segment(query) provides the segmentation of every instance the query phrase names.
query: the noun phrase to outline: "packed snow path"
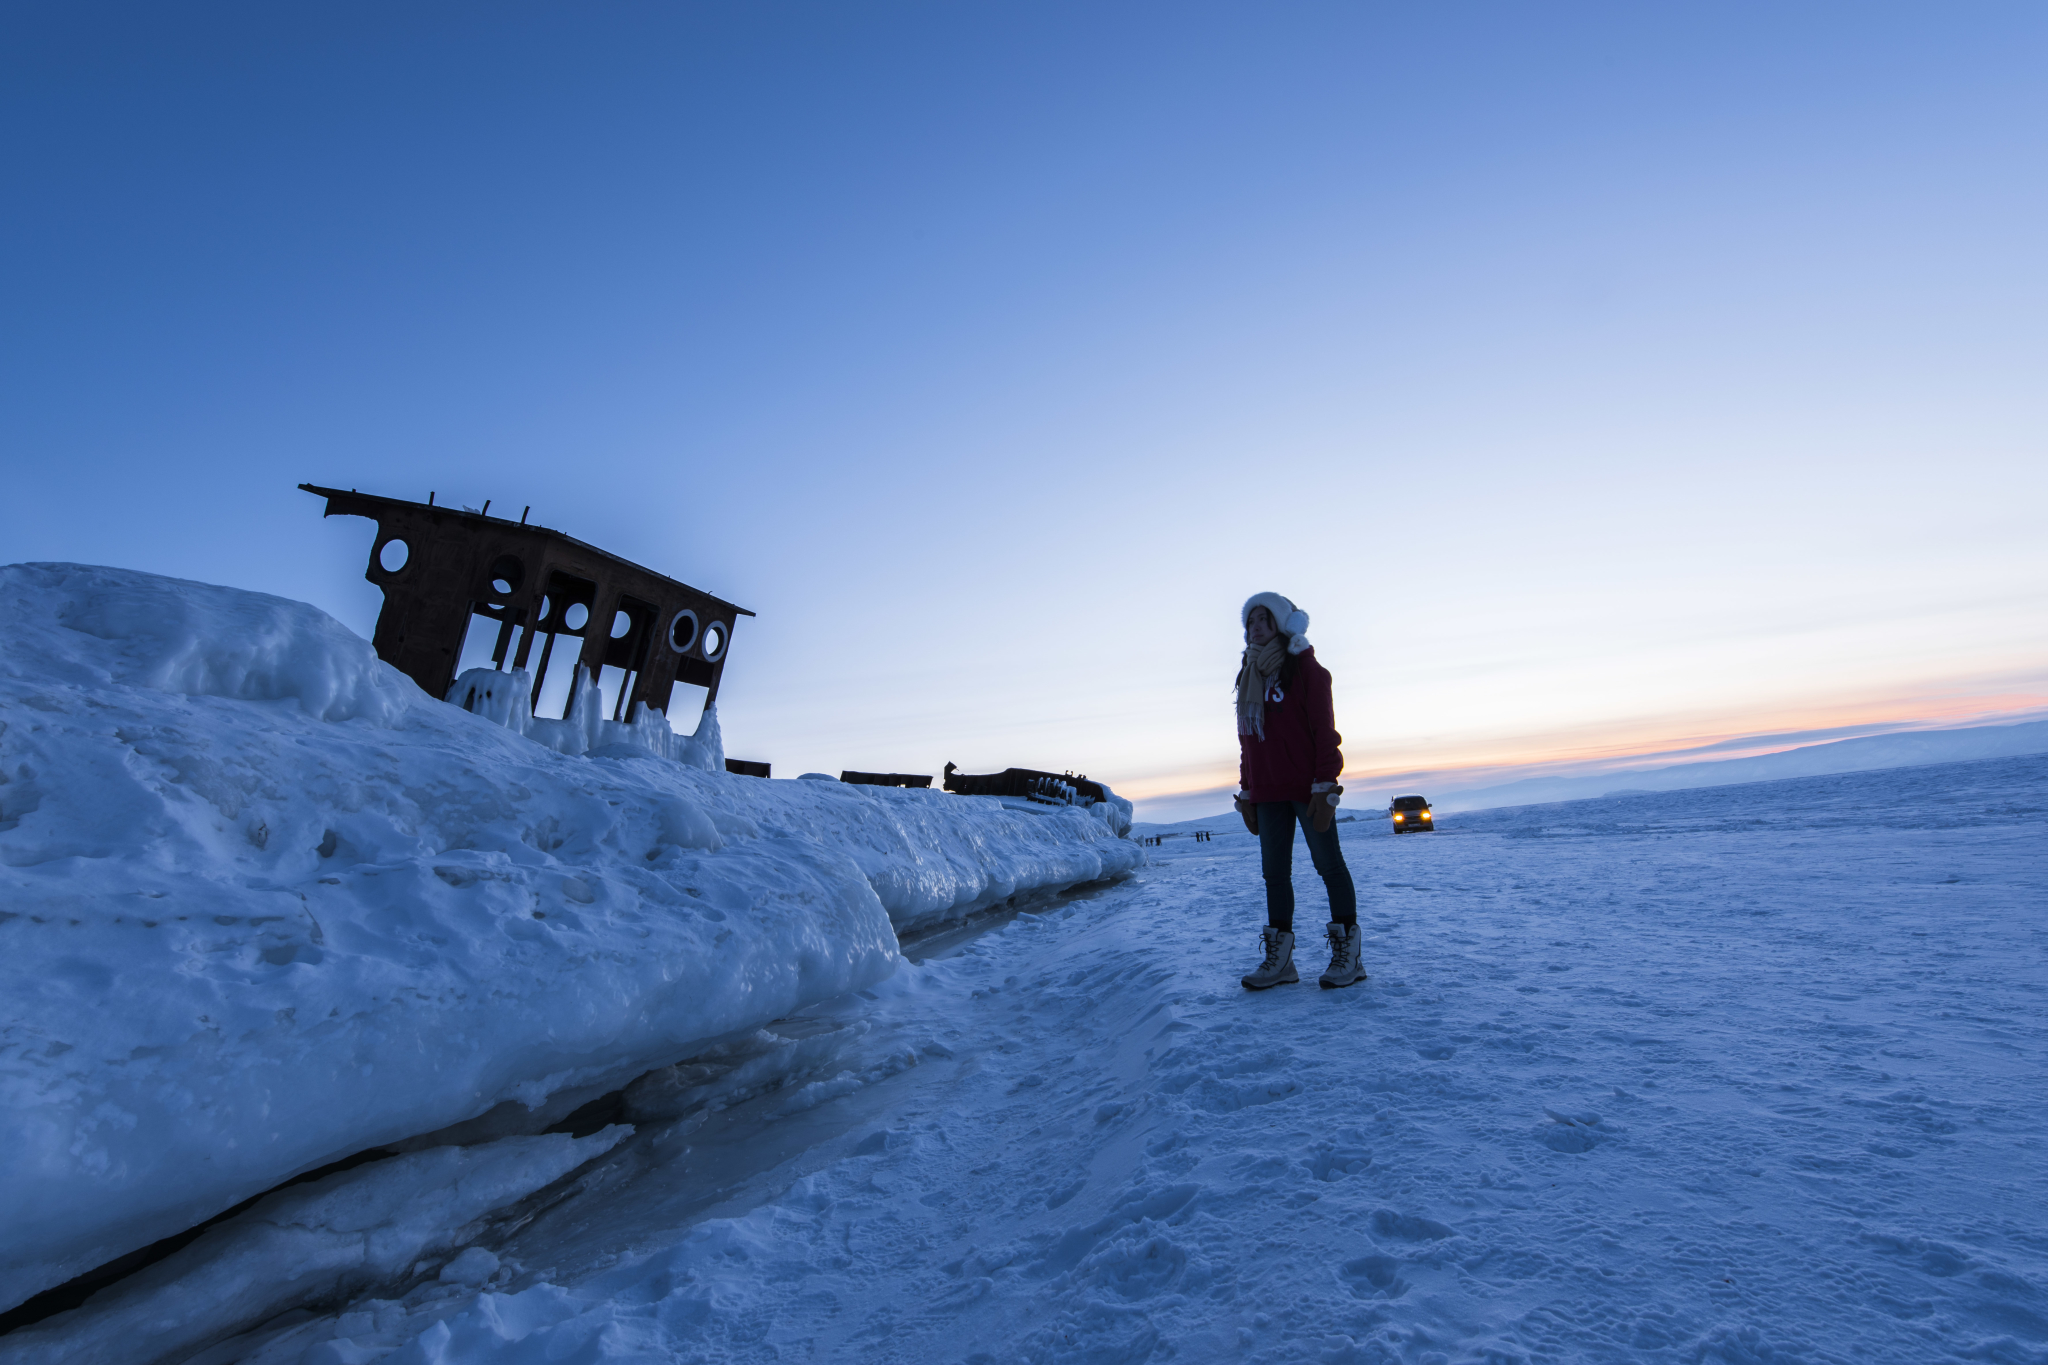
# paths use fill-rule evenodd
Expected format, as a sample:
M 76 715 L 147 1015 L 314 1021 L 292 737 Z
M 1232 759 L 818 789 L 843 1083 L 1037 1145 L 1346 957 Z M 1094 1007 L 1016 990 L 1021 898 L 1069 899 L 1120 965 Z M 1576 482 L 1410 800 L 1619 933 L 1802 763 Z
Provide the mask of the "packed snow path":
M 439 1279 L 435 1267 L 339 1314 L 284 1320 L 201 1358 L 210 1361 L 1027 1360 L 1914 1362 L 2048 1360 L 2048 1085 L 2047 760 L 2033 757 L 1459 815 L 1432 836 L 1391 837 L 1377 821 L 1344 827 L 1362 895 L 1371 981 L 1348 991 L 1239 989 L 1260 921 L 1255 845 L 1242 833 L 1169 841 L 1137 878 L 1012 922 L 726 1055 L 638 1088 L 639 1132 L 583 1173 L 580 1191 Z

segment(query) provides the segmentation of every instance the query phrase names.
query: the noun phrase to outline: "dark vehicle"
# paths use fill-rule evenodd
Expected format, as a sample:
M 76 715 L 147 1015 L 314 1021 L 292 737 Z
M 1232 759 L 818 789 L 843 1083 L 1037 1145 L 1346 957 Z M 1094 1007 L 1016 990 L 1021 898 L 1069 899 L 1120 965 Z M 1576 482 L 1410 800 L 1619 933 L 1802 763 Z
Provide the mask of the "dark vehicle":
M 1433 818 L 1429 804 L 1424 797 L 1417 795 L 1395 797 L 1391 804 L 1390 812 L 1394 833 L 1414 831 L 1433 832 Z

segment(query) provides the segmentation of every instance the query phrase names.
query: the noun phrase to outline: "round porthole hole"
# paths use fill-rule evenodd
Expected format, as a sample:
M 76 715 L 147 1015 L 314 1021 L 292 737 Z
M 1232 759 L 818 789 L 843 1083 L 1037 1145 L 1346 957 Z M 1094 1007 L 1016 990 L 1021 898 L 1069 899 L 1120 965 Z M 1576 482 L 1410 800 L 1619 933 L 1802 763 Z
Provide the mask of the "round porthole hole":
M 722 653 L 728 640 L 727 628 L 721 622 L 712 622 L 705 627 L 702 654 L 708 660 L 716 660 Z
M 687 653 L 695 643 L 699 629 L 699 621 L 693 610 L 685 609 L 678 612 L 672 620 L 668 634 L 670 648 L 677 654 Z
M 493 595 L 500 598 L 508 597 L 518 589 L 523 580 L 524 573 L 522 561 L 511 555 L 500 555 L 491 566 L 490 589 Z
M 582 629 L 588 622 L 590 613 L 586 605 L 580 602 L 571 604 L 564 610 L 563 619 L 565 628 L 572 631 Z
M 394 538 L 385 542 L 378 552 L 378 564 L 386 573 L 395 573 L 401 571 L 409 560 L 409 545 L 402 539 Z

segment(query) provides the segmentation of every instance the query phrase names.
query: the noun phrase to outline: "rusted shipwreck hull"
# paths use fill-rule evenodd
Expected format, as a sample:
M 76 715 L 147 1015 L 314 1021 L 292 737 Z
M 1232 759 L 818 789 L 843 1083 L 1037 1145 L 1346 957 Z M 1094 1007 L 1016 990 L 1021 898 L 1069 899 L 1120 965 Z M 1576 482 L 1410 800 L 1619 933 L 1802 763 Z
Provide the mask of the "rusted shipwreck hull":
M 611 719 L 630 720 L 638 703 L 665 713 L 677 682 L 706 688 L 705 706 L 715 704 L 736 621 L 752 612 L 554 530 L 480 512 L 308 484 L 299 487 L 326 500 L 325 515 L 361 516 L 378 524 L 365 577 L 385 595 L 372 640 L 377 653 L 437 699 L 448 694 L 474 617 L 495 628 L 492 667 L 532 670 L 532 706 L 537 707 L 556 652 L 565 650 L 596 681 L 608 667 L 622 673 Z

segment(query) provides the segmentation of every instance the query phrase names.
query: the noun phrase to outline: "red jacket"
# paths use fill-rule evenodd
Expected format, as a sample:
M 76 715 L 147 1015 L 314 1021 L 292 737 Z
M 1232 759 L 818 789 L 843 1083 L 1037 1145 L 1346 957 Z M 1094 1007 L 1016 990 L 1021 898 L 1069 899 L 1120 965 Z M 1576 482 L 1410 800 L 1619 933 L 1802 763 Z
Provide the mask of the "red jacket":
M 1240 734 L 1240 786 L 1250 802 L 1309 802 L 1312 783 L 1336 781 L 1342 769 L 1341 736 L 1334 724 L 1331 675 L 1316 661 L 1313 647 L 1296 656 L 1292 679 L 1276 680 L 1267 693 L 1264 709 L 1265 738 Z

